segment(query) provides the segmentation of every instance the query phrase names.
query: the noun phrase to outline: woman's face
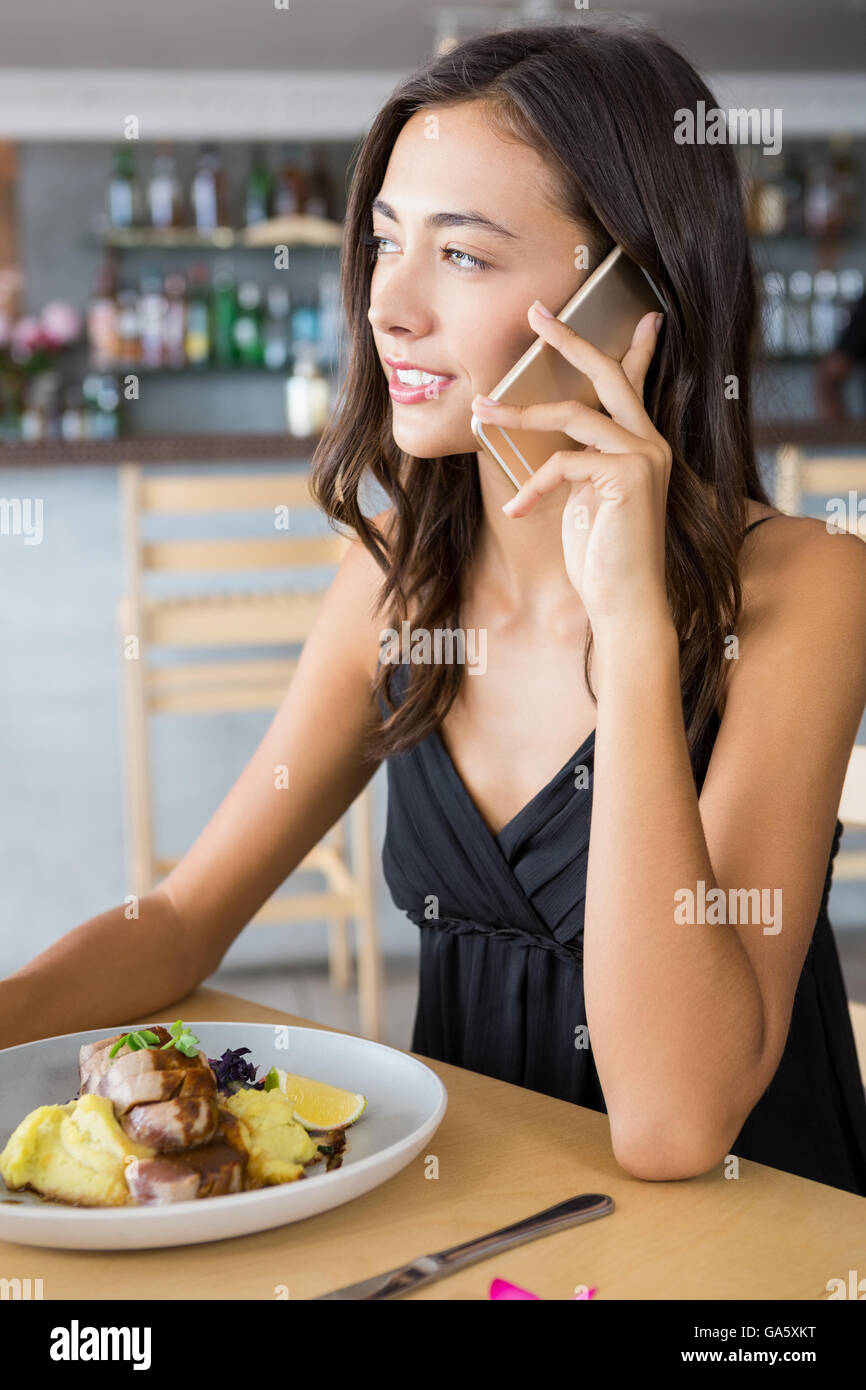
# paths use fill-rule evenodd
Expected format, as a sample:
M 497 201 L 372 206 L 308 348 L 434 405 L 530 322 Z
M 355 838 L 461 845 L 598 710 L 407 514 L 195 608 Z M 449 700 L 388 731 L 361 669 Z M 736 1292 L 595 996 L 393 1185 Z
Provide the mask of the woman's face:
M 380 361 L 390 384 L 393 438 L 400 449 L 419 458 L 477 451 L 470 428 L 471 402 L 475 393 L 487 394 L 535 338 L 526 314 L 536 297 L 557 314 L 589 272 L 574 265 L 579 248 L 585 244 L 585 230 L 558 209 L 552 177 L 540 154 L 525 144 L 498 136 L 486 122 L 479 102 L 416 111 L 400 132 L 372 210 L 372 230 L 379 243 L 371 283 L 369 316 Z M 395 362 L 401 371 L 416 368 L 437 378 L 399 382 Z

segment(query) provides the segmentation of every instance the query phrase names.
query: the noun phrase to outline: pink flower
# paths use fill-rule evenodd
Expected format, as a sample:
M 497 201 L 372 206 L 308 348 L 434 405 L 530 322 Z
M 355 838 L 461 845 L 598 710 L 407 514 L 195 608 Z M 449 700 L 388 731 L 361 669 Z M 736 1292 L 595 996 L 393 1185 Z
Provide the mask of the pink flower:
M 16 353 L 20 351 L 29 355 L 40 346 L 43 333 L 42 326 L 39 319 L 31 315 L 20 318 L 13 326 L 11 332 L 11 341 L 13 349 Z
M 65 301 L 57 300 L 44 305 L 41 316 L 42 326 L 49 339 L 59 346 L 73 342 L 79 337 L 81 330 L 81 316 L 74 306 Z

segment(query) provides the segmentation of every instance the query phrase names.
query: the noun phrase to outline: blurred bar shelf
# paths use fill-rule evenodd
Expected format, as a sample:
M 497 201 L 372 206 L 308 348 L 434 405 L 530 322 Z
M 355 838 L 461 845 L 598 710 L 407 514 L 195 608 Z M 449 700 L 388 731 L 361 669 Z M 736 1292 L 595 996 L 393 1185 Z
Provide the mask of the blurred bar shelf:
M 128 461 L 144 464 L 262 460 L 309 461 L 319 441 L 319 435 L 302 438 L 276 432 L 228 435 L 207 434 L 193 435 L 124 437 L 107 440 L 14 442 L 0 443 L 0 467 L 25 464 L 44 465 L 113 465 Z
M 216 434 L 122 437 L 106 440 L 87 440 L 68 442 L 60 440 L 0 442 L 0 467 L 24 464 L 76 465 L 115 464 L 129 460 L 145 464 L 253 460 L 310 460 L 321 436 L 295 437 L 284 432 L 221 435 Z M 835 424 L 812 420 L 779 420 L 758 422 L 753 429 L 756 447 L 774 449 L 786 443 L 816 448 L 866 447 L 866 419 L 855 419 Z
M 199 250 L 272 250 L 279 244 L 301 247 L 341 246 L 343 234 L 343 224 L 326 218 L 301 214 L 268 219 L 245 228 L 220 227 L 204 233 L 192 227 L 172 227 L 156 228 L 145 226 L 112 229 L 92 234 L 88 241 L 109 249 L 124 250 L 190 249 Z

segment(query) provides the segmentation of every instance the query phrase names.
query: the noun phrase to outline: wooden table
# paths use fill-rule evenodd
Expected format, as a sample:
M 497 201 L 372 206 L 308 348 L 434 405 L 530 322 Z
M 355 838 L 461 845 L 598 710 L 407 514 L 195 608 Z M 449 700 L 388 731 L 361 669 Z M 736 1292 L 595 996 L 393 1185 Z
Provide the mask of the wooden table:
M 679 1182 L 646 1182 L 629 1177 L 613 1159 L 606 1115 L 446 1064 L 421 1057 L 444 1081 L 450 1100 L 442 1125 L 419 1156 L 389 1182 L 351 1203 L 296 1223 L 246 1237 L 179 1248 L 117 1252 L 48 1250 L 0 1242 L 0 1274 L 43 1279 L 44 1299 L 110 1299 L 126 1288 L 142 1299 L 275 1299 L 279 1285 L 287 1287 L 290 1300 L 305 1299 L 497 1228 L 586 1190 L 612 1195 L 617 1208 L 611 1215 L 504 1252 L 405 1296 L 418 1299 L 487 1300 L 492 1279 L 502 1277 L 547 1299 L 570 1300 L 577 1285 L 595 1286 L 597 1299 L 746 1299 L 827 1300 L 826 1281 L 862 1269 L 866 1240 L 866 1202 L 858 1196 L 741 1159 L 738 1179 L 725 1179 L 723 1165 L 702 1177 Z M 324 1025 L 202 987 L 158 1014 L 166 1019 L 267 1022 L 316 1027 Z M 425 1177 L 431 1153 L 438 1158 L 439 1178 Z

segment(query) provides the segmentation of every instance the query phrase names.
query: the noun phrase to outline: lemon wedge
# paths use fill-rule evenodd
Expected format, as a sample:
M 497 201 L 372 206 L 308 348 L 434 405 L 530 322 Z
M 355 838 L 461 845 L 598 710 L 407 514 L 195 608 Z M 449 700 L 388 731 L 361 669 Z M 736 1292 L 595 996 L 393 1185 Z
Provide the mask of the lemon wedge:
M 265 1077 L 265 1090 L 279 1088 L 293 1106 L 293 1119 L 306 1130 L 315 1132 L 348 1127 L 358 1120 L 366 1107 L 366 1097 L 313 1079 L 287 1073 L 274 1065 Z

